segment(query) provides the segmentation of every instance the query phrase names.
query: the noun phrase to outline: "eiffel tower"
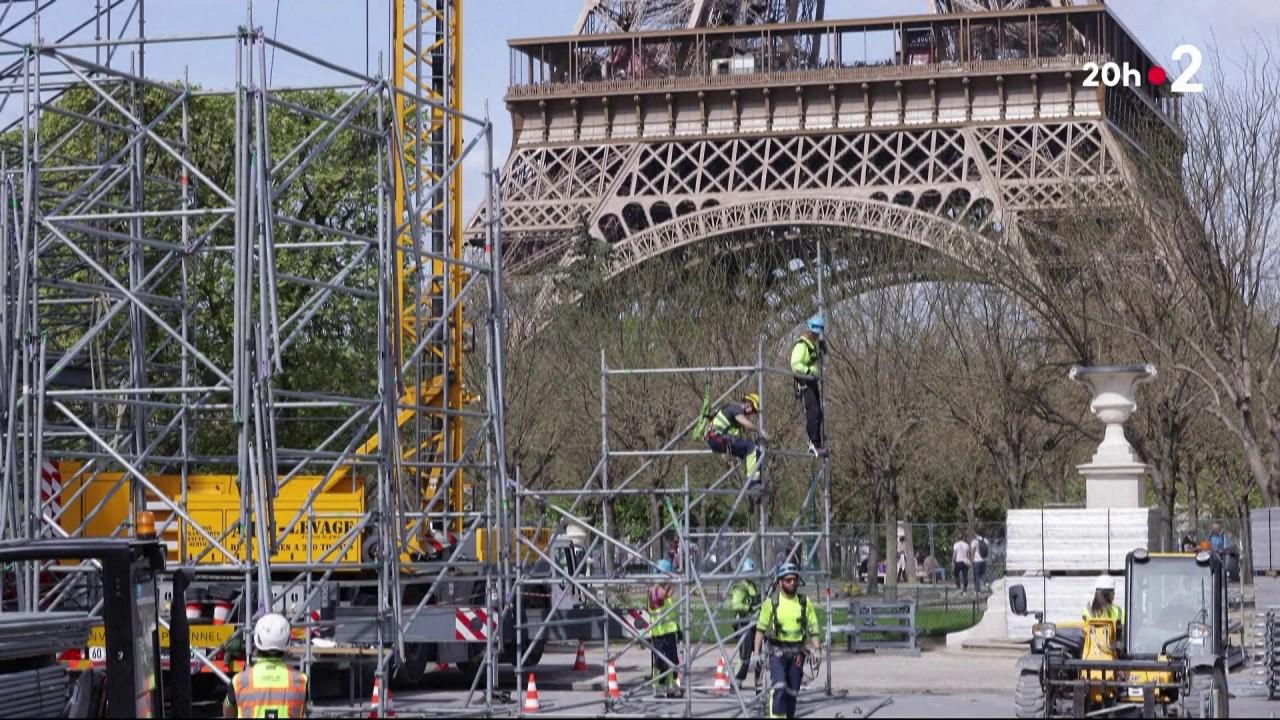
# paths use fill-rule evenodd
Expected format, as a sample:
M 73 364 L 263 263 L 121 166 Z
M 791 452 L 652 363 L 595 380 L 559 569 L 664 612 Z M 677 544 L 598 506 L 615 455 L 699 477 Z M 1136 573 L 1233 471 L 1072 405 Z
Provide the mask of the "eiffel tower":
M 513 123 L 513 145 L 501 179 L 508 273 L 525 275 L 565 260 L 580 225 L 612 245 L 607 276 L 616 276 L 666 253 L 736 236 L 788 241 L 810 226 L 838 227 L 873 238 L 889 238 L 932 257 L 964 261 L 964 248 L 1079 203 L 1112 203 L 1134 176 L 1128 159 L 1137 148 L 1138 127 L 1176 129 L 1176 101 L 1166 87 L 1147 84 L 1147 70 L 1158 63 L 1103 4 L 1051 0 L 932 0 L 916 15 L 840 20 L 825 18 L 822 0 L 586 0 L 571 36 L 509 40 L 511 84 L 506 99 Z M 828 267 L 831 289 L 838 294 L 902 277 L 901 264 L 852 260 Z M 1085 63 L 1124 62 L 1142 74 L 1141 87 L 1086 87 Z

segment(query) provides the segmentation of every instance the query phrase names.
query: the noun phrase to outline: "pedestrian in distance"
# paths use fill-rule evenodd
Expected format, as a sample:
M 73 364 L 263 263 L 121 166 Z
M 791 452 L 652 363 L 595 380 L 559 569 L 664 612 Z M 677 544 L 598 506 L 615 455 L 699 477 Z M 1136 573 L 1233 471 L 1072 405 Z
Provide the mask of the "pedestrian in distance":
M 650 621 L 648 634 L 651 645 L 651 674 L 654 697 L 681 697 L 677 669 L 679 665 L 679 640 L 680 630 L 670 578 L 674 571 L 671 561 L 665 558 L 658 561 L 657 570 L 665 577 L 649 588 L 647 605 Z
M 970 544 L 973 561 L 972 565 L 974 593 L 981 593 L 986 583 L 986 575 L 990 553 L 989 543 L 979 531 Z
M 966 535 L 962 533 L 957 539 L 953 546 L 953 566 L 954 578 L 957 589 L 963 592 L 968 590 L 968 576 L 971 553 L 970 545 L 966 539 Z
M 735 675 L 740 686 L 745 681 L 751 666 L 751 659 L 754 643 L 754 627 L 758 615 L 761 599 L 760 591 L 754 579 L 749 576 L 735 581 L 730 587 L 729 596 L 729 607 L 735 617 L 734 624 L 735 632 L 739 634 L 737 659 L 740 664 Z M 751 576 L 756 572 L 756 565 L 750 557 L 744 558 L 740 566 L 739 574 Z M 756 674 L 756 685 L 759 686 L 759 675 Z
M 1207 538 L 1211 551 L 1216 554 L 1221 554 L 1225 551 L 1231 549 L 1231 542 L 1228 536 L 1223 529 L 1221 523 L 1216 521 L 1210 524 L 1210 531 Z
M 804 667 L 807 659 L 815 675 L 820 658 L 819 624 L 815 607 L 804 594 L 799 592 L 800 578 L 799 568 L 791 563 L 784 563 L 775 571 L 776 587 L 770 598 L 762 603 L 756 626 L 753 664 L 760 664 L 760 654 L 765 643 L 770 677 L 769 693 L 766 702 L 765 716 L 771 718 L 795 718 L 798 698 L 804 677 Z
M 791 352 L 790 363 L 795 383 L 795 396 L 803 400 L 809 452 L 815 456 L 825 458 L 829 454 L 823 439 L 823 417 L 819 381 L 821 360 L 826 351 L 826 344 L 824 339 L 825 323 L 822 314 L 815 314 L 807 320 L 805 329 L 795 343 Z
M 288 666 L 284 658 L 290 642 L 291 624 L 282 614 L 270 613 L 261 617 L 254 626 L 253 645 L 256 651 L 251 666 L 233 677 L 223 705 L 223 716 L 229 718 L 303 718 L 307 713 L 308 679 L 305 674 Z
M 757 425 L 760 406 L 760 396 L 755 393 L 747 393 L 740 403 L 727 403 L 714 414 L 707 426 L 705 438 L 710 449 L 717 454 L 730 454 L 744 460 L 748 482 L 755 482 L 759 477 L 759 467 L 761 454 L 755 443 L 745 437 L 744 432 L 751 432 L 762 442 L 768 442 L 768 435 Z

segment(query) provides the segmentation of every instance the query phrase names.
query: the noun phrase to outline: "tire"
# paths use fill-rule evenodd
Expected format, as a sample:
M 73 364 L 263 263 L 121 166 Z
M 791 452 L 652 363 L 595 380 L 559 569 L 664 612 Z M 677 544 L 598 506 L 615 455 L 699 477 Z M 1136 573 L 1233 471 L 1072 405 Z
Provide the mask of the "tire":
M 1183 703 L 1186 716 L 1192 718 L 1229 718 L 1229 692 L 1224 671 L 1218 667 L 1211 670 L 1205 669 L 1191 672 L 1190 689 Z
M 536 667 L 542 659 L 545 648 L 545 641 L 536 644 L 532 649 L 528 656 L 526 663 L 526 667 Z
M 480 672 L 482 660 L 467 660 L 456 664 L 456 668 L 469 682 Z
M 545 647 L 545 641 L 542 641 L 533 646 L 526 659 L 524 665 L 525 668 L 532 668 L 537 666 L 540 662 L 543 656 Z M 504 664 L 515 665 L 517 660 L 517 646 L 512 644 L 505 647 L 500 659 Z
M 1024 671 L 1019 674 L 1015 690 L 1015 714 L 1017 718 L 1046 718 L 1046 695 L 1038 673 Z
M 431 649 L 428 643 L 405 643 L 406 658 L 396 663 L 394 681 L 402 687 L 419 687 L 428 675 L 427 668 Z

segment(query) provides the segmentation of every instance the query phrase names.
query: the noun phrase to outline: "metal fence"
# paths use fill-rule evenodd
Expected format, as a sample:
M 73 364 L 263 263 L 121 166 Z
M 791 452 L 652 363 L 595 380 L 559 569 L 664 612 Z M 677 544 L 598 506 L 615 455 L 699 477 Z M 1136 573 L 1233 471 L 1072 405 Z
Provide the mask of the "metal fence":
M 899 558 L 896 580 L 898 585 L 953 585 L 961 591 L 976 589 L 972 556 L 960 575 L 955 562 L 955 544 L 959 539 L 971 540 L 975 533 L 986 540 L 988 553 L 982 580 L 982 590 L 986 589 L 993 581 L 1003 577 L 1007 546 L 1004 522 L 984 522 L 971 529 L 966 523 L 898 523 L 898 540 L 894 549 Z M 887 581 L 886 539 L 883 525 L 846 525 L 833 528 L 832 543 L 833 573 L 843 585 L 859 584 L 865 588 L 869 586 L 871 573 L 874 569 L 877 587 Z M 875 568 L 871 562 L 871 548 L 877 548 Z

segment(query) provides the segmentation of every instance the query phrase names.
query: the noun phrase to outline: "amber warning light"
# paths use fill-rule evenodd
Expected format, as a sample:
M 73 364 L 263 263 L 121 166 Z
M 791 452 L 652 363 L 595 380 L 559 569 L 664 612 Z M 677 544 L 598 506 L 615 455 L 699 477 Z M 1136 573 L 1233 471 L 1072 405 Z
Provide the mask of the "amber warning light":
M 156 534 L 154 513 L 151 511 L 141 511 L 138 515 L 135 531 L 135 536 L 140 539 L 150 539 L 155 538 Z

